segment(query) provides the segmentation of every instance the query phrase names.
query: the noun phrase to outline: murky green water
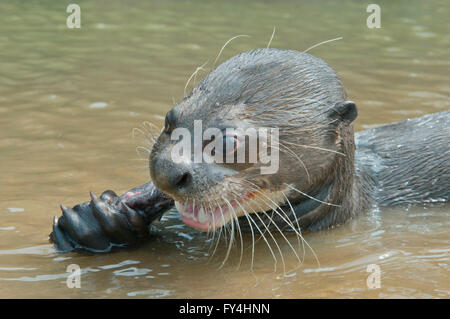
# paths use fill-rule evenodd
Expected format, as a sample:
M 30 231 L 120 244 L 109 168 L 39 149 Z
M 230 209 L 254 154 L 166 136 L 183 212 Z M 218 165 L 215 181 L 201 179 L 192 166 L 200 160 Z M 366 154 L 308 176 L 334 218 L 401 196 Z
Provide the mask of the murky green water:
M 209 68 L 223 44 L 234 35 L 247 34 L 252 37 L 235 39 L 222 54 L 221 62 L 239 52 L 267 45 L 274 26 L 276 31 L 271 47 L 304 50 L 319 42 L 341 36 L 345 39 L 314 48 L 310 53 L 325 60 L 339 72 L 350 97 L 360 106 L 356 129 L 450 109 L 450 30 L 448 1 L 378 1 L 382 10 L 382 29 L 366 28 L 366 3 L 358 1 L 286 1 L 280 2 L 210 1 L 80 1 L 82 22 L 79 31 L 66 28 L 66 6 L 75 1 L 2 1 L 0 6 L 0 297 L 82 297 L 280 297 L 284 298 L 315 297 L 430 297 L 449 298 L 449 224 L 449 206 L 398 208 L 364 214 L 339 228 L 309 234 L 305 237 L 319 258 L 320 268 L 311 251 L 307 249 L 303 265 L 284 275 L 280 256 L 274 273 L 274 261 L 261 241 L 256 244 L 255 268 L 250 272 L 250 249 L 246 249 L 244 261 L 238 271 L 239 248 L 224 268 L 218 269 L 225 250 L 223 246 L 212 260 L 208 255 L 209 242 L 207 236 L 182 225 L 174 211 L 157 226 L 155 239 L 139 249 L 103 255 L 56 254 L 47 240 L 53 215 L 59 215 L 58 204 L 73 205 L 87 200 L 89 190 L 99 193 L 108 188 L 121 192 L 147 181 L 150 175 L 135 150 L 141 141 L 131 138 L 131 130 L 146 121 L 161 123 L 161 116 L 182 98 L 186 81 L 195 69 L 207 61 Z M 66 266 L 77 263 L 83 270 L 81 290 L 66 287 Z M 369 289 L 366 284 L 368 264 L 378 264 L 381 269 L 381 289 Z M 286 242 L 279 238 L 287 271 L 298 266 Z

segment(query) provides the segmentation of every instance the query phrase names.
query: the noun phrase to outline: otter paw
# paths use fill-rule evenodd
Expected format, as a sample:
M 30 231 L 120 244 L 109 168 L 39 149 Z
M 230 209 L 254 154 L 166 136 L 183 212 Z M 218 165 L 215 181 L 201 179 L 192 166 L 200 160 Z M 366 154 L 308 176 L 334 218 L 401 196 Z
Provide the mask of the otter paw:
M 106 191 L 98 198 L 91 192 L 91 201 L 69 208 L 61 204 L 62 215 L 59 218 L 55 217 L 53 223 L 53 231 L 50 235 L 50 241 L 53 242 L 60 251 L 65 252 L 76 250 L 86 250 L 94 252 L 109 252 L 113 246 L 127 246 L 134 245 L 148 236 L 148 228 L 149 224 L 143 214 L 129 207 L 111 191 Z
M 173 199 L 158 191 L 151 182 L 128 191 L 119 198 L 115 192 L 110 190 L 104 191 L 99 198 L 91 192 L 91 201 L 69 208 L 61 205 L 62 214 L 59 218 L 55 217 L 53 221 L 53 231 L 49 236 L 50 242 L 54 243 L 59 251 L 66 252 L 74 250 L 85 250 L 95 252 L 109 252 L 113 246 L 130 246 L 135 245 L 149 237 L 149 225 L 156 219 L 160 218 L 162 214 L 173 206 Z

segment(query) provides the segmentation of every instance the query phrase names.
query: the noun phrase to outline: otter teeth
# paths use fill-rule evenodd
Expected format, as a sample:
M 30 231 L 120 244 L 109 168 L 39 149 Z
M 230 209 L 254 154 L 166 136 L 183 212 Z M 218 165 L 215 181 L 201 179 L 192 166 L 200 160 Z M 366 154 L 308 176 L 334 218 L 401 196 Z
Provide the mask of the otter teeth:
M 209 219 L 206 212 L 205 213 L 203 206 L 198 212 L 198 220 L 200 223 L 204 223 L 208 221 Z
M 189 218 L 196 222 L 203 223 L 205 223 L 209 221 L 209 216 L 208 214 L 203 207 L 200 207 L 192 206 L 192 204 L 185 205 L 175 201 L 175 205 L 180 214 Z

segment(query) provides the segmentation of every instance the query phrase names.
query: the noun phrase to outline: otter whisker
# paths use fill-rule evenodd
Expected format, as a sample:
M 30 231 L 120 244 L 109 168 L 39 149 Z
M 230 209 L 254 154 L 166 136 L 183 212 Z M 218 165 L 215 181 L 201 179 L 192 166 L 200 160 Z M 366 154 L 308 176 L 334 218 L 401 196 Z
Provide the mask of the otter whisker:
M 226 255 L 222 263 L 219 268 L 219 269 L 223 268 L 223 267 L 228 259 L 231 251 L 232 245 L 234 241 L 234 221 L 235 220 L 231 219 L 231 229 L 230 240 L 226 254 Z M 223 200 L 228 202 L 223 196 Z M 223 212 L 221 209 L 222 215 L 223 217 Z
M 291 203 L 288 198 L 282 190 L 281 192 L 285 198 L 289 205 L 294 216 L 295 216 L 295 220 L 297 227 L 297 228 L 301 234 L 301 228 L 299 224 L 299 222 L 294 210 L 293 209 Z M 302 235 L 301 237 L 302 239 L 301 243 L 302 247 L 303 255 L 302 264 L 305 258 L 305 249 L 304 244 L 306 241 Z
M 305 250 L 304 246 L 305 242 L 306 244 L 310 249 L 314 256 L 318 264 L 319 269 L 321 267 L 320 262 L 318 257 L 311 245 L 307 242 L 305 238 L 302 235 L 301 239 L 302 237 L 303 256 L 303 261 L 305 257 Z M 281 191 L 283 195 L 288 203 L 293 214 L 296 216 L 295 212 L 288 198 L 283 191 Z M 296 222 L 299 230 L 301 229 L 297 218 L 296 217 Z
M 213 252 L 212 251 L 211 257 L 214 256 L 215 253 L 220 242 L 221 236 L 223 229 L 223 227 L 220 227 L 218 238 L 217 238 L 215 246 Z M 212 206 L 210 201 L 209 204 L 211 211 L 213 221 L 213 225 L 215 225 L 215 221 L 214 212 L 215 211 Z M 214 242 L 214 238 L 213 236 L 212 243 Z M 214 230 L 214 235 L 216 232 L 216 230 Z
M 207 235 L 209 244 L 208 253 L 211 251 L 212 247 L 214 244 L 215 234 L 215 230 L 213 227 L 214 224 L 210 225 L 208 225 L 208 228 L 206 234 Z M 205 205 L 202 204 L 202 208 L 207 216 L 209 213 L 205 202 Z
M 269 201 L 273 203 L 275 207 L 273 207 L 267 202 L 263 200 L 263 202 L 271 208 L 279 217 L 283 219 L 283 221 L 287 223 L 286 224 L 290 226 L 297 235 L 298 236 L 302 237 L 301 235 L 289 219 L 288 216 L 283 210 L 280 206 L 267 196 L 261 191 L 261 190 L 257 189 L 255 190 L 260 193 L 262 196 L 266 197 Z M 291 244 L 289 240 L 285 237 L 282 231 L 281 231 L 276 223 L 274 223 L 274 226 L 279 230 L 281 234 L 285 239 L 293 251 L 299 262 L 299 264 L 301 264 L 301 260 L 297 253 L 295 249 Z M 278 213 L 278 209 L 285 214 L 286 218 L 283 217 L 279 211 Z M 247 180 L 243 180 L 255 186 L 258 186 L 252 183 Z
M 261 235 L 261 236 L 268 246 L 269 250 L 270 250 L 275 262 L 274 267 L 274 271 L 276 271 L 277 267 L 277 259 L 273 250 L 271 246 L 264 235 L 265 232 L 267 231 L 274 241 L 277 247 L 283 262 L 284 268 L 285 270 L 285 265 L 282 253 L 280 248 L 276 240 L 273 236 L 268 227 L 252 207 L 250 207 L 263 226 L 265 227 L 265 231 L 263 233 L 257 224 L 250 215 L 246 216 L 248 221 L 252 221 L 253 223 L 256 227 Z M 244 188 L 247 188 L 247 186 L 241 184 L 236 181 L 235 183 L 240 186 Z M 257 203 L 255 198 L 254 198 L 249 199 L 253 202 L 254 202 L 261 208 Z M 246 213 L 248 214 L 244 208 L 238 203 L 244 211 L 244 215 Z M 234 192 L 233 193 L 238 196 L 240 196 Z M 267 216 L 269 219 L 270 220 L 270 216 Z
M 281 112 L 287 112 L 291 113 L 289 118 L 290 122 L 304 117 L 302 116 L 307 114 L 307 108 L 312 107 L 316 108 L 320 106 L 324 106 L 323 111 L 317 110 L 314 117 L 318 117 L 324 115 L 327 111 L 332 103 L 331 101 L 323 100 L 320 92 L 307 99 L 304 95 L 308 94 L 311 96 L 312 94 L 301 88 L 287 86 L 283 89 L 279 90 L 273 94 L 269 95 L 270 100 L 274 102 L 287 102 L 282 104 L 273 103 L 269 109 L 264 104 L 258 103 L 247 103 L 248 105 L 246 109 L 246 118 L 253 120 L 261 116 L 260 121 L 267 121 L 268 115 L 270 114 L 277 115 Z M 267 81 L 262 84 L 256 93 L 267 85 L 271 85 L 272 81 Z M 279 116 L 275 116 L 274 119 L 279 121 Z M 286 97 L 286 95 L 292 93 L 290 97 Z M 282 68 L 281 66 L 278 72 L 281 72 Z M 302 121 L 301 126 L 305 125 Z M 301 98 L 297 96 L 301 94 Z M 259 106 L 260 110 L 256 110 Z
M 338 154 L 343 156 L 345 157 L 346 155 L 344 153 L 337 151 L 329 149 L 327 149 L 319 147 L 308 145 L 304 145 L 291 142 L 284 141 L 283 143 L 285 143 L 297 146 L 306 148 L 315 149 L 323 151 L 325 151 Z
M 281 98 L 274 98 L 271 100 L 276 101 L 287 101 L 291 102 L 295 101 L 303 106 L 315 105 L 316 106 L 326 106 L 330 105 L 325 101 L 320 100 L 320 96 L 316 96 L 319 98 L 314 98 L 302 96 L 298 96 L 299 92 L 295 91 L 296 92 L 292 92 L 292 96 L 286 96 L 286 94 L 282 95 L 285 97 Z M 305 110 L 301 108 L 298 108 L 298 105 L 287 104 L 286 106 L 300 114 L 306 114 Z M 282 91 L 273 96 L 278 96 L 285 92 L 286 91 Z M 311 104 L 306 104 L 305 102 L 309 103 Z M 318 113 L 321 114 L 323 113 Z
M 149 162 L 149 159 L 147 158 L 140 158 L 136 159 L 132 159 L 130 160 L 137 161 L 144 161 Z M 148 166 L 145 167 L 148 168 Z
M 305 163 L 301 160 L 299 156 L 288 147 L 285 145 L 281 143 L 279 143 L 277 144 L 283 147 L 289 151 L 290 151 L 292 155 L 293 155 L 297 158 L 304 168 L 305 169 L 309 184 L 310 182 L 311 184 L 311 180 L 310 175 Z M 273 146 L 271 145 L 271 147 L 275 147 Z
M 154 124 L 147 121 L 142 122 L 142 129 L 140 128 L 133 128 L 132 131 L 132 138 L 136 138 L 136 132 L 142 135 L 142 139 L 145 144 L 151 149 L 156 142 L 159 135 L 159 133 L 157 130 L 157 126 Z
M 259 63 L 256 68 L 255 72 L 253 72 L 252 76 L 244 87 L 240 96 L 241 98 L 247 90 L 250 84 L 252 84 L 254 79 L 255 79 L 256 74 L 259 72 L 260 68 L 263 63 Z M 263 55 L 259 58 L 259 61 L 262 61 L 266 56 L 269 51 L 269 48 L 275 34 L 275 26 L 274 28 L 271 37 Z M 248 101 L 263 87 L 266 83 L 265 81 L 259 88 L 254 91 L 256 92 L 252 94 L 247 98 L 245 103 L 248 104 Z M 283 65 L 279 68 L 282 69 Z
M 303 107 L 308 106 L 322 106 L 329 107 L 329 102 L 320 100 L 321 96 L 319 93 L 317 93 L 311 97 L 307 98 L 304 95 L 308 94 L 307 90 L 297 87 L 293 85 L 291 86 L 287 85 L 287 86 L 268 96 L 271 101 L 277 101 L 281 102 L 286 101 L 292 103 L 288 103 L 279 105 L 278 104 L 276 109 L 277 111 L 282 108 L 282 106 L 298 115 L 307 114 Z M 249 110 L 255 110 L 256 107 L 261 106 L 261 104 L 253 104 L 249 105 Z M 272 81 L 267 81 L 260 86 L 259 90 L 265 87 L 265 85 L 270 85 Z M 267 114 L 267 109 L 262 109 L 259 113 L 253 115 Z M 283 71 L 284 66 L 280 66 L 280 68 L 276 71 L 280 72 Z M 286 97 L 287 93 L 292 93 L 293 97 Z M 276 98 L 279 96 L 283 96 L 283 98 Z M 316 115 L 320 115 L 323 113 L 320 112 Z M 299 98 L 298 95 L 303 95 Z M 274 109 L 271 111 L 275 113 Z M 312 96 L 311 92 L 309 95 Z M 301 104 L 302 108 L 299 107 Z
M 148 165 L 144 166 L 140 166 L 136 167 L 139 169 L 142 169 L 146 171 L 148 170 Z
M 303 258 L 301 262 L 302 263 L 303 263 L 305 256 L 304 242 L 305 240 L 301 232 L 301 228 L 299 224 L 298 220 L 294 211 L 292 210 L 291 210 L 295 219 L 296 224 L 299 235 L 295 237 L 297 237 L 297 241 L 299 248 L 301 245 L 303 253 Z M 283 195 L 290 205 L 290 202 L 286 196 L 285 196 L 283 191 L 281 190 L 280 190 Z M 286 218 L 290 221 L 290 219 L 287 213 L 285 213 Z M 291 227 L 295 227 L 295 226 L 291 220 Z
M 142 124 L 143 127 L 152 138 L 157 139 L 161 130 L 161 129 L 165 128 L 160 125 L 157 125 L 147 120 L 148 121 L 144 121 Z
M 268 205 L 271 209 L 277 213 L 278 213 L 278 209 L 285 215 L 286 219 L 281 216 L 280 214 L 280 216 L 297 234 L 301 239 L 302 237 L 301 233 L 299 233 L 300 229 L 301 228 L 296 229 L 293 224 L 290 220 L 287 213 L 275 202 L 269 197 L 263 193 L 257 185 L 247 180 L 243 180 L 245 181 L 253 185 L 253 186 L 258 188 L 257 190 L 260 194 L 266 198 L 274 205 L 275 205 L 275 208 L 274 208 L 268 204 Z
M 235 202 L 239 205 L 241 209 L 244 213 L 244 215 L 246 218 L 250 227 L 251 232 L 252 236 L 252 248 L 251 265 L 251 270 L 253 271 L 254 264 L 255 246 L 255 240 L 253 227 L 249 219 L 247 211 L 245 210 L 239 202 L 239 200 L 235 200 Z
M 266 49 L 269 49 L 270 46 L 274 37 L 276 29 L 276 27 L 274 26 L 272 34 L 270 39 L 266 47 Z
M 207 212 L 204 205 L 203 206 L 203 202 L 199 207 L 201 208 L 199 209 L 202 209 L 206 215 Z M 210 236 L 211 225 L 209 224 L 208 226 L 207 233 L 208 235 L 206 236 Z
M 221 228 L 224 228 L 224 233 L 225 241 L 228 242 L 227 230 L 227 226 L 229 225 L 226 225 L 223 212 L 222 208 L 218 201 L 216 199 L 216 203 L 218 206 L 221 213 L 222 221 L 222 222 L 224 226 Z
M 212 224 L 214 228 L 214 215 L 212 209 L 210 200 L 208 195 L 206 195 L 207 202 L 211 210 L 211 216 L 213 220 L 213 222 Z M 208 229 L 208 234 L 210 234 L 210 232 L 212 236 L 211 241 L 213 241 L 215 236 L 215 231 L 213 228 L 211 232 L 211 227 L 209 224 Z M 204 207 L 202 203 L 202 207 L 204 208 L 205 212 L 207 215 L 209 214 L 208 211 L 205 206 Z
M 269 203 L 268 205 L 277 215 L 281 217 L 284 222 L 293 230 L 296 235 L 299 248 L 301 242 L 303 254 L 303 260 L 300 259 L 296 253 L 296 255 L 299 259 L 299 264 L 303 263 L 304 258 L 304 254 L 305 252 L 303 243 L 305 240 L 302 234 L 301 235 L 301 230 L 298 223 L 298 220 L 296 219 L 297 224 L 297 228 L 296 229 L 293 223 L 290 219 L 288 215 L 281 207 L 268 197 L 263 194 L 262 195 L 264 196 L 275 205 L 275 207 L 271 207 Z M 283 213 L 284 217 L 280 214 Z M 294 212 L 294 217 L 296 216 Z
M 282 228 L 279 227 L 271 217 L 271 223 L 272 223 L 286 242 L 291 249 L 297 260 L 299 267 L 302 263 L 302 260 L 298 254 L 297 251 L 290 241 L 285 235 Z M 270 208 L 288 225 L 291 226 L 293 230 L 296 235 L 299 246 L 300 248 L 300 242 L 298 239 L 299 236 L 302 236 L 294 229 L 296 228 L 292 227 L 287 219 L 285 219 L 277 209 L 273 207 Z M 270 206 L 270 204 L 263 200 L 264 201 L 266 205 Z M 268 218 L 268 214 L 265 212 L 262 213 L 265 214 Z M 286 274 L 286 269 L 285 272 Z
M 305 53 L 312 49 L 321 45 L 324 44 L 335 41 L 343 39 L 343 37 L 339 37 L 337 38 L 336 38 L 324 41 L 314 45 L 310 47 L 304 51 L 302 52 Z
M 208 212 L 208 208 L 207 207 L 202 205 L 203 209 L 205 210 L 205 214 L 211 214 L 213 220 L 212 225 L 208 225 L 208 230 L 207 232 L 210 243 L 208 250 L 208 254 L 209 252 L 212 258 L 213 254 L 214 256 L 215 250 L 214 248 L 212 255 L 210 250 L 214 247 L 216 248 L 218 244 L 220 241 L 220 233 L 218 238 L 216 241 L 216 245 L 214 245 L 215 242 L 216 231 L 217 231 L 214 227 L 215 224 L 214 219 L 214 215 L 210 200 L 209 201 L 209 197 L 207 200 L 207 205 L 209 205 L 210 212 Z M 212 260 L 212 259 L 213 258 L 209 259 Z
M 255 241 L 253 228 L 251 224 L 252 223 L 254 224 L 261 236 L 267 245 L 271 254 L 274 259 L 274 270 L 276 273 L 277 265 L 277 259 L 275 254 L 272 248 L 264 234 L 261 230 L 257 224 L 250 215 L 239 202 L 238 200 L 237 202 L 240 207 L 241 207 L 248 222 L 252 233 L 252 261 L 251 268 L 253 271 L 254 259 L 254 255 Z M 269 230 L 269 233 L 275 242 L 278 247 L 281 257 L 283 258 L 281 250 L 273 236 Z M 262 219 L 257 215 L 263 225 L 266 226 Z M 250 200 L 254 201 L 254 198 Z M 283 263 L 284 265 L 284 260 Z
M 212 68 L 216 67 L 215 66 L 215 65 L 220 57 L 220 56 L 227 45 L 232 41 L 237 38 L 242 37 L 251 37 L 248 35 L 238 35 L 231 38 L 223 45 L 216 58 L 214 61 Z
M 281 149 L 280 148 L 273 145 L 271 147 L 275 148 L 273 149 L 278 149 L 279 152 L 283 152 L 291 156 L 292 156 L 298 160 L 305 170 L 308 180 L 310 183 L 310 178 L 309 173 L 305 164 L 293 151 L 287 152 Z
M 230 239 L 231 244 L 230 247 L 231 247 L 230 252 L 231 254 L 231 250 L 236 244 L 236 238 L 235 220 L 236 219 L 232 218 L 230 220 Z
M 239 196 L 236 196 L 234 201 L 239 205 L 245 216 L 249 224 L 252 235 L 252 252 L 251 265 L 251 269 L 253 272 L 254 258 L 255 240 L 254 235 L 253 226 L 252 226 L 247 212 L 242 206 L 239 201 Z M 236 194 L 234 191 L 233 193 L 236 195 Z M 238 224 L 239 226 L 239 221 Z
M 256 204 L 265 216 L 269 219 L 270 223 L 274 225 L 275 227 L 292 250 L 294 254 L 297 258 L 299 262 L 300 263 L 302 262 L 301 261 L 295 249 L 292 245 L 291 243 L 284 234 L 283 232 L 273 220 L 266 211 L 264 211 L 260 205 L 256 202 Z M 278 249 L 283 265 L 283 271 L 285 275 L 286 273 L 286 265 L 284 257 L 281 248 L 278 244 L 277 240 L 275 238 L 272 234 L 269 228 L 263 223 L 265 226 L 268 232 L 271 236 Z M 261 199 L 260 200 L 269 207 L 269 204 L 265 201 Z M 256 216 L 262 221 L 258 214 L 255 212 Z M 274 208 L 271 210 L 275 212 Z
M 137 146 L 136 149 L 137 154 L 140 155 L 141 153 L 139 152 L 143 152 L 145 154 L 150 154 L 151 152 L 151 150 L 143 146 Z
M 268 241 L 264 235 L 265 232 L 268 232 L 275 244 L 281 257 L 283 266 L 284 272 L 286 272 L 286 267 L 283 255 L 280 247 L 278 243 L 266 224 L 264 222 L 255 210 L 251 207 L 250 207 L 254 213 L 254 214 L 265 228 L 264 232 L 262 232 L 252 217 L 250 217 L 254 224 L 258 229 L 261 235 L 261 236 L 268 246 L 271 253 L 275 261 L 274 266 L 275 273 L 277 269 L 277 265 L 278 261 L 272 248 Z M 271 218 L 270 218 L 267 213 L 266 215 L 269 219 L 271 222 Z M 260 207 L 258 204 L 257 205 Z
M 203 68 L 208 62 L 207 60 L 204 64 L 197 68 L 195 72 L 194 73 L 195 75 L 194 76 L 193 83 L 193 87 L 195 87 L 196 83 L 197 76 L 199 71 L 206 70 Z
M 237 268 L 238 269 L 239 269 L 242 262 L 243 256 L 243 240 L 242 233 L 241 231 L 239 222 L 237 222 L 238 217 L 234 208 L 231 204 L 231 203 L 227 201 L 227 205 L 232 209 L 233 217 L 232 215 L 232 220 L 233 222 L 236 221 L 238 231 L 240 238 L 240 243 L 241 251 L 239 264 Z
M 286 183 L 283 183 L 287 186 L 292 189 L 309 198 L 323 204 L 336 207 L 341 207 L 341 205 L 334 204 L 323 201 L 322 201 L 311 196 L 305 193 L 290 185 Z
M 203 68 L 208 62 L 207 60 L 204 64 L 196 68 L 196 69 L 188 79 L 186 84 L 184 88 L 184 96 L 188 95 L 186 93 L 186 91 L 188 86 L 193 77 L 195 77 L 197 73 L 201 70 L 203 70 Z M 195 82 L 194 85 L 195 87 Z
M 146 133 L 144 131 L 139 128 L 134 127 L 132 130 L 132 137 L 133 139 L 136 138 L 135 133 L 136 131 L 142 135 L 146 138 Z

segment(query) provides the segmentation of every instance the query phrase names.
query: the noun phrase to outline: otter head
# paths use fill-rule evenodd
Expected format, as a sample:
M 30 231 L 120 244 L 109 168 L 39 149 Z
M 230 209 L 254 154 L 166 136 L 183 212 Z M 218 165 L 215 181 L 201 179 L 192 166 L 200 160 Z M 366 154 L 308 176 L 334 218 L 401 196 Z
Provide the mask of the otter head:
M 295 211 L 302 211 L 303 225 L 310 225 L 316 220 L 333 218 L 328 207 L 341 207 L 353 181 L 353 131 L 352 122 L 357 114 L 355 104 L 347 101 L 345 91 L 337 75 L 325 62 L 306 53 L 274 49 L 258 49 L 238 55 L 223 63 L 204 78 L 183 101 L 171 109 L 166 115 L 165 126 L 150 154 L 150 173 L 156 187 L 174 198 L 177 208 L 186 224 L 201 230 L 212 231 L 239 217 L 250 224 L 270 219 L 270 223 L 298 220 Z M 282 212 L 270 215 L 261 213 L 271 210 L 276 211 L 280 207 L 286 207 Z M 319 205 L 307 205 L 309 200 L 315 200 Z M 249 132 L 257 133 L 255 139 L 250 138 Z M 256 160 L 251 154 L 256 149 Z

